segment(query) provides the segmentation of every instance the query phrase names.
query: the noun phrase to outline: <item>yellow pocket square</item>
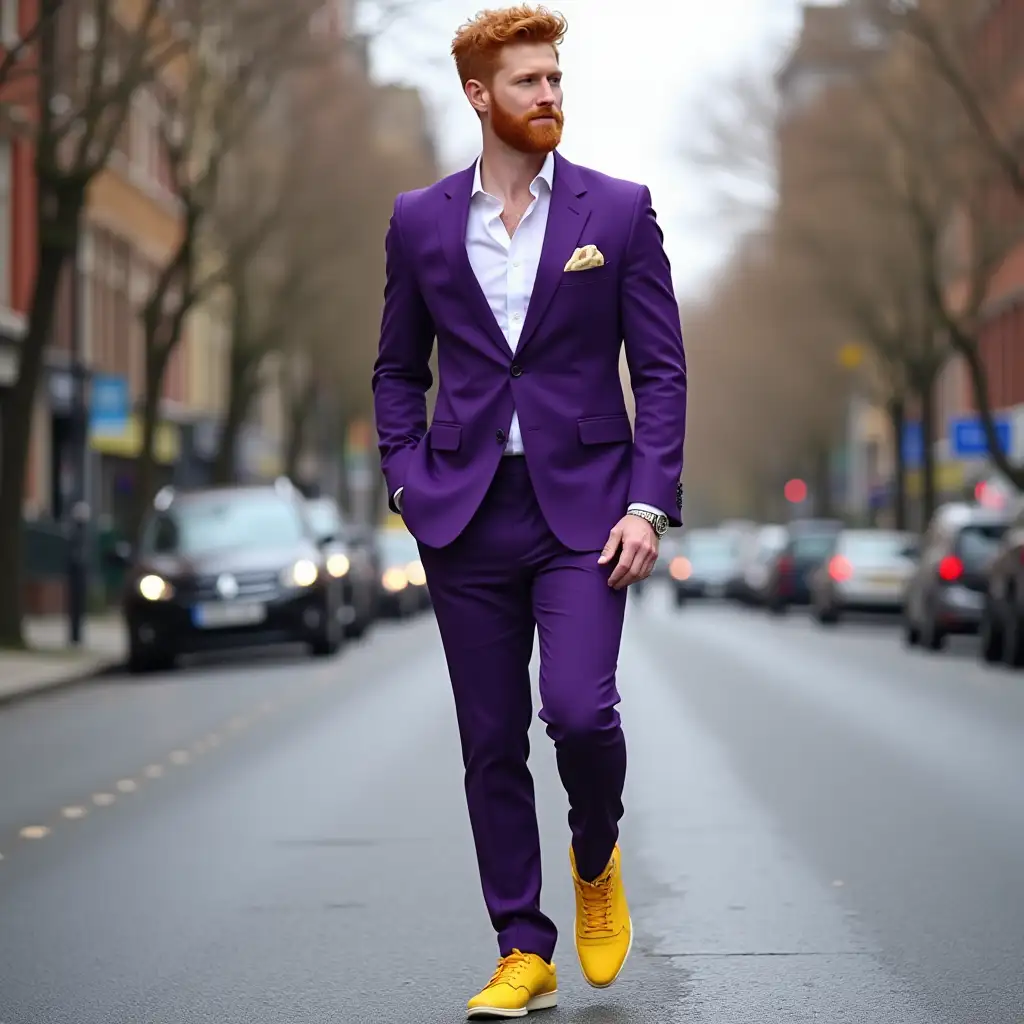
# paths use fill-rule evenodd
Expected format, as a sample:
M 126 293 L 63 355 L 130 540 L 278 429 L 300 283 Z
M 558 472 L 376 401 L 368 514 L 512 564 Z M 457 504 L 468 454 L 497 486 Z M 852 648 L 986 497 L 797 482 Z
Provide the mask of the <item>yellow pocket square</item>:
M 564 268 L 564 272 L 570 272 L 586 270 L 603 266 L 605 262 L 603 255 L 595 245 L 587 245 L 576 249 Z

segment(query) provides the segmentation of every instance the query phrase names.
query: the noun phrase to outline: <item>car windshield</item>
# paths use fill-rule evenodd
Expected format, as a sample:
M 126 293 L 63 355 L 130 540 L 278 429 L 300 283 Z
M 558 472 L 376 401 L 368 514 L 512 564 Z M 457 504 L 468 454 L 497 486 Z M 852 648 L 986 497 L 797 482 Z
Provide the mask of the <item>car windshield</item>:
M 852 532 L 841 536 L 840 545 L 841 552 L 855 562 L 867 564 L 881 564 L 897 562 L 906 557 L 907 550 L 913 543 L 913 538 L 909 534 L 882 531 Z
M 961 531 L 957 544 L 957 554 L 968 571 L 980 571 L 986 568 L 999 549 L 1000 543 L 1007 527 L 1001 524 L 970 525 Z
M 800 559 L 823 559 L 830 553 L 835 543 L 836 532 L 809 532 L 797 534 L 793 540 L 793 554 Z
M 736 541 L 731 535 L 717 533 L 692 534 L 684 539 L 683 552 L 693 565 L 706 566 L 725 566 L 731 564 L 736 558 Z
M 331 501 L 321 500 L 308 501 L 306 507 L 307 517 L 314 532 L 318 537 L 335 536 L 342 533 L 344 524 L 336 506 Z
M 306 537 L 306 526 L 299 512 L 292 502 L 274 493 L 267 494 L 247 492 L 193 497 L 167 513 L 161 514 L 151 520 L 143 539 L 142 550 L 152 554 L 176 554 L 191 556 L 235 548 L 263 548 L 295 545 Z
M 403 530 L 385 530 L 379 534 L 379 546 L 383 562 L 387 565 L 402 565 L 419 559 L 419 552 L 415 540 L 411 534 Z

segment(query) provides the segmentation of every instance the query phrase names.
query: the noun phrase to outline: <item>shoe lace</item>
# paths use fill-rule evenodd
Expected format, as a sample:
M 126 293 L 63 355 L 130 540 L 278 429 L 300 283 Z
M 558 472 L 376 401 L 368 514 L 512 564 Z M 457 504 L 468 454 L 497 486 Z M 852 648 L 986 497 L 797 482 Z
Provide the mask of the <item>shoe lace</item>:
M 610 932 L 613 904 L 613 890 L 611 872 L 591 883 L 577 879 L 576 888 L 580 895 L 584 911 L 583 934 L 590 935 Z
M 487 988 L 502 983 L 514 984 L 518 976 L 527 965 L 529 961 L 527 955 L 515 948 L 508 956 L 499 958 L 496 970 L 488 983 Z

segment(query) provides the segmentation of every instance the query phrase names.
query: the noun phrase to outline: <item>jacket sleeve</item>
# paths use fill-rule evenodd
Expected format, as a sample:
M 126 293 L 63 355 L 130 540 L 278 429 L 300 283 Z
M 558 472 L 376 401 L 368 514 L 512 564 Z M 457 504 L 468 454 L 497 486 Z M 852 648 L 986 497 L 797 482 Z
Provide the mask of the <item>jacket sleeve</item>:
M 681 526 L 681 483 L 687 395 L 687 375 L 679 310 L 673 289 L 670 264 L 663 246 L 663 234 L 657 222 L 649 189 L 644 185 L 638 191 L 626 252 L 621 287 L 622 334 L 635 402 L 634 444 L 629 502 L 663 509 L 672 526 Z
M 386 278 L 378 354 L 374 367 L 372 381 L 374 410 L 382 469 L 387 486 L 389 505 L 396 513 L 395 494 L 404 485 L 405 461 L 427 431 L 426 394 L 433 382 L 429 363 L 435 335 L 434 323 L 423 299 L 403 236 L 402 215 L 403 195 L 398 195 L 385 241 L 386 261 Z

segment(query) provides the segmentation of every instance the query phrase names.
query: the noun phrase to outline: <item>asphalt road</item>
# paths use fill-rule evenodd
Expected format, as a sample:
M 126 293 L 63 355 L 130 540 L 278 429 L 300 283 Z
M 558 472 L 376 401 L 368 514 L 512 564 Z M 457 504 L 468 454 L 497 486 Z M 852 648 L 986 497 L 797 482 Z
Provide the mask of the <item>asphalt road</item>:
M 455 1022 L 497 955 L 479 893 L 462 795 L 456 731 L 434 622 L 429 619 L 388 629 L 329 663 L 262 655 L 145 679 L 113 678 L 0 709 L 0 1020 L 4 1024 L 303 1024 L 307 1022 Z M 565 806 L 547 738 L 538 730 L 533 753 L 545 837 L 547 904 L 564 929 L 558 953 L 561 1007 L 537 1019 L 585 1024 L 805 1024 L 1020 1024 L 1024 1013 L 1024 676 L 980 666 L 967 652 L 934 656 L 902 650 L 895 629 L 853 625 L 825 632 L 798 616 L 781 622 L 730 608 L 673 609 L 654 591 L 643 606 L 631 607 L 620 672 L 630 756 L 624 863 L 638 935 L 629 967 L 616 987 L 599 994 L 582 984 L 572 951 Z

